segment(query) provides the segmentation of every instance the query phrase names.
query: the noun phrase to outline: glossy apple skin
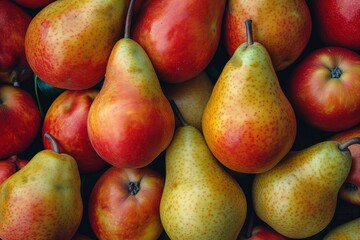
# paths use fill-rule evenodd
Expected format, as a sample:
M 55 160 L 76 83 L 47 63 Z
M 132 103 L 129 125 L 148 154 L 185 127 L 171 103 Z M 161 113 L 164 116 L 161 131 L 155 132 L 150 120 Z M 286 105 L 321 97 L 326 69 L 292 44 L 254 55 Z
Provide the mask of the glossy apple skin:
M 52 2 L 56 1 L 54 0 L 12 0 L 15 2 L 24 7 L 29 8 L 42 8 L 51 3 Z
M 42 129 L 43 143 L 45 149 L 52 149 L 52 143 L 44 136 L 45 132 L 49 132 L 58 142 L 60 148 L 60 152 L 69 154 L 76 159 L 80 173 L 89 173 L 98 171 L 107 166 L 107 163 L 99 156 L 91 145 L 87 130 L 87 121 L 89 110 L 93 101 L 97 95 L 99 91 L 95 89 L 89 89 L 85 90 L 67 90 L 60 94 L 53 102 L 49 108 L 45 116 Z
M 0 1 L 0 76 L 0 82 L 11 83 L 24 81 L 28 79 L 32 76 L 32 72 L 28 64 L 25 54 L 25 46 L 24 46 L 26 30 L 32 19 L 30 15 L 11 1 L 7 0 Z
M 313 11 L 314 23 L 317 34 L 321 42 L 329 46 L 337 46 L 344 47 L 355 50 L 360 50 L 360 1 L 356 0 L 328 0 L 324 1 L 312 0 L 310 5 Z
M 237 239 L 240 240 L 287 240 L 288 238 L 278 233 L 274 230 L 269 227 L 260 225 L 256 225 L 252 230 L 252 233 L 250 237 L 248 238 L 245 237 L 247 236 L 241 236 Z
M 3 182 L 13 174 L 24 167 L 29 161 L 30 160 L 21 159 L 14 155 L 9 158 L 4 160 L 0 160 L 0 184 Z
M 9 85 L 0 85 L 0 137 L 0 159 L 4 159 L 20 153 L 25 150 L 33 143 L 40 128 L 41 118 L 39 110 L 33 96 L 23 89 Z
M 337 47 L 324 47 L 315 50 L 308 55 L 297 65 L 290 78 L 287 88 L 287 95 L 295 111 L 305 122 L 314 127 L 321 130 L 331 132 L 341 131 L 354 126 L 360 122 L 360 55 L 348 49 Z M 332 77 L 331 70 L 337 68 L 342 72 L 337 75 Z
M 163 230 L 159 212 L 160 201 L 164 185 L 164 178 L 158 173 L 148 167 L 135 169 L 111 167 L 104 173 L 100 177 L 92 190 L 89 201 L 89 220 L 93 231 L 99 239 L 157 239 Z M 129 186 L 129 182 L 139 183 L 139 188 L 137 193 L 132 196 Z
M 342 199 L 355 205 L 360 205 L 360 144 L 355 144 L 350 146 L 349 145 L 349 149 L 352 157 L 352 166 L 349 174 L 345 182 L 339 191 L 339 197 Z M 355 137 L 360 137 L 360 125 L 353 128 L 345 131 L 337 133 L 329 139 L 337 141 L 342 142 Z
M 309 8 L 305 0 L 292 1 L 284 0 L 270 0 L 264 1 L 242 0 L 229 0 L 227 6 L 224 18 L 224 25 L 223 29 L 224 37 L 224 43 L 228 53 L 231 57 L 239 45 L 247 41 L 245 26 L 245 20 L 249 18 L 253 21 L 253 36 L 254 40 L 263 44 L 270 54 L 272 62 L 276 71 L 282 70 L 288 67 L 298 58 L 305 48 L 310 38 L 312 27 L 312 21 Z
M 14 163 L 10 161 L 4 160 L 0 160 L 0 184 L 1 184 L 8 178 L 13 174 L 16 172 L 16 167 L 15 163 Z
M 173 83 L 186 81 L 198 75 L 209 63 L 213 57 L 219 44 L 222 20 L 225 7 L 226 1 L 222 0 L 213 1 L 205 0 L 189 0 L 185 1 L 171 0 L 158 0 L 154 1 L 146 1 L 136 20 L 133 25 L 134 27 L 132 38 L 136 41 L 143 47 L 149 56 L 152 62 L 160 80 Z

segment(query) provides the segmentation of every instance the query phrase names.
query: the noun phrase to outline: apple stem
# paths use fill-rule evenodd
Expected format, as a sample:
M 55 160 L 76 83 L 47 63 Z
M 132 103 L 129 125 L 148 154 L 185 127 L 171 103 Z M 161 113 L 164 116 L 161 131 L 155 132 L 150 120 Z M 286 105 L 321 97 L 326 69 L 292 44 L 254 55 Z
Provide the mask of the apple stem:
M 128 185 L 128 189 L 130 193 L 132 196 L 136 195 L 139 191 L 140 190 L 140 186 L 139 182 L 129 182 Z
M 342 73 L 341 69 L 337 66 L 336 67 L 331 69 L 330 71 L 331 75 L 331 78 L 341 78 L 339 77 L 343 74 Z
M 356 144 L 360 144 L 360 137 L 354 137 L 356 138 L 352 138 L 344 142 L 340 143 L 338 147 L 339 149 L 339 150 L 343 151 L 347 150 L 350 145 Z
M 250 19 L 246 19 L 245 24 L 246 28 L 247 42 L 248 45 L 252 45 L 254 43 L 253 39 L 252 26 L 252 20 Z
M 181 127 L 187 126 L 188 125 L 180 111 L 174 100 L 170 100 L 170 104 L 172 108 L 176 118 L 179 120 Z
M 131 22 L 133 14 L 135 2 L 135 0 L 131 0 L 130 3 L 127 14 L 126 19 L 125 25 L 124 38 L 130 38 L 131 26 Z
M 60 153 L 59 147 L 58 143 L 52 135 L 48 132 L 47 131 L 44 135 L 44 137 L 45 137 L 51 142 L 52 146 L 54 152 L 59 153 Z

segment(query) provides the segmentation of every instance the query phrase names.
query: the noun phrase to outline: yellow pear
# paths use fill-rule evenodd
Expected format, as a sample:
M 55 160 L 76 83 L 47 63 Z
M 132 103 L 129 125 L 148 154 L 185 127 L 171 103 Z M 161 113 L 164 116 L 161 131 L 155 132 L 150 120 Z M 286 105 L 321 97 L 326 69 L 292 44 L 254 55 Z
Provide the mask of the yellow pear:
M 282 90 L 268 53 L 264 46 L 257 42 L 253 42 L 252 37 L 251 19 L 246 21 L 248 41 L 239 46 L 234 54 L 224 67 L 217 81 L 203 114 L 202 125 L 203 134 L 210 149 L 217 159 L 228 168 L 237 172 L 250 173 L 258 173 L 267 171 L 276 165 L 288 152 L 291 148 L 295 139 L 297 126 L 294 111 Z
M 329 231 L 329 233 L 322 239 L 325 240 L 359 240 L 360 238 L 360 217 L 347 222 L 342 224 Z
M 182 126 L 177 128 L 173 139 L 165 154 L 166 174 L 164 189 L 160 205 L 160 215 L 163 226 L 168 236 L 173 240 L 191 240 L 222 239 L 220 240 L 236 239 L 244 223 L 247 209 L 247 204 L 243 190 L 237 182 L 224 170 L 222 165 L 216 160 L 208 148 L 201 132 L 196 128 L 187 124 L 181 119 Z M 177 115 L 178 117 L 180 112 L 176 109 Z
M 279 162 L 276 166 L 267 172 L 256 174 L 253 184 L 252 191 L 252 197 L 254 209 L 258 217 L 269 225 L 275 230 L 286 237 L 299 239 L 312 236 L 320 232 L 329 224 L 333 217 L 336 209 L 338 194 L 340 188 L 346 179 L 351 167 L 352 162 L 350 152 L 347 147 L 355 142 L 349 141 L 340 144 L 338 141 L 328 141 L 320 142 L 300 151 L 288 153 L 286 157 Z
M 189 125 L 193 126 L 202 131 L 202 117 L 204 109 L 209 99 L 213 89 L 213 84 L 211 80 L 205 71 L 203 71 L 195 77 L 189 80 L 177 84 L 173 83 L 164 84 L 163 88 L 165 96 L 170 100 L 174 100 L 175 101 L 185 120 Z M 177 122 L 177 127 L 179 124 Z
M 83 210 L 83 206 L 80 189 L 80 177 L 77 164 L 74 158 L 66 154 L 60 154 L 52 150 L 43 150 L 38 153 L 20 170 L 11 176 L 4 182 L 0 186 L 0 239 L 7 240 L 32 239 L 33 240 L 42 239 L 50 240 L 71 239 L 75 234 L 81 222 Z

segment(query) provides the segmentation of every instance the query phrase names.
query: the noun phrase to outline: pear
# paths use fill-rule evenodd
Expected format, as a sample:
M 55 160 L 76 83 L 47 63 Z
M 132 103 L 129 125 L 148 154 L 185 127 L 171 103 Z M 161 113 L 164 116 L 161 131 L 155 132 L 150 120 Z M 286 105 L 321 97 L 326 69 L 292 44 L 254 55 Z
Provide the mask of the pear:
M 54 144 L 54 150 L 43 150 L 39 152 L 20 170 L 12 175 L 0 185 L 0 239 L 8 240 L 31 239 L 45 239 L 49 240 L 62 239 L 71 239 L 75 234 L 81 222 L 83 210 L 83 206 L 80 188 L 80 176 L 75 159 L 69 155 L 58 153 L 58 146 L 55 140 L 47 132 L 46 135 Z
M 209 100 L 204 110 L 202 122 L 202 128 L 205 139 L 211 151 L 220 162 L 228 168 L 235 171 L 245 173 L 258 173 L 267 171 L 273 167 L 290 151 L 295 139 L 297 126 L 294 111 L 282 90 L 267 50 L 260 43 L 252 41 L 252 29 L 251 20 L 246 20 L 246 27 L 249 41 L 240 45 L 223 69 L 215 85 Z
M 70 0 L 59 0 L 48 4 L 35 15 L 28 28 L 25 37 L 25 49 L 26 57 L 31 68 L 37 76 L 45 82 L 55 87 L 60 88 L 74 90 L 80 90 L 89 88 L 94 86 L 101 81 L 104 77 L 107 61 L 114 45 L 124 31 L 126 12 L 129 4 L 129 0 L 80 0 L 76 1 Z
M 174 110 L 182 125 L 176 129 L 173 139 L 165 154 L 165 169 L 166 173 L 164 189 L 160 204 L 160 215 L 166 234 L 173 240 L 180 239 L 195 240 L 218 239 L 226 240 L 229 239 L 236 239 L 244 223 L 247 209 L 247 204 L 244 193 L 240 185 L 225 171 L 223 167 L 214 157 L 208 148 L 202 134 L 197 128 L 186 124 L 174 103 Z
M 326 141 L 320 142 L 302 150 L 289 152 L 275 167 L 268 171 L 255 175 L 252 190 L 252 198 L 255 211 L 258 217 L 269 225 L 275 230 L 286 237 L 298 239 L 312 236 L 323 230 L 330 222 L 334 215 L 337 203 L 339 189 L 341 187 L 348 175 L 352 164 L 351 155 L 347 147 L 355 142 L 359 142 L 360 138 L 341 143 L 334 141 Z
M 195 77 L 189 80 L 179 83 L 168 83 L 163 85 L 163 90 L 166 97 L 170 100 L 174 100 L 181 112 L 185 120 L 189 125 L 193 126 L 202 131 L 202 117 L 204 109 L 209 99 L 213 89 L 213 84 L 211 80 L 205 71 L 203 71 Z M 179 124 L 177 121 L 177 127 Z
M 107 66 L 104 83 L 98 94 L 91 105 L 88 116 L 88 132 L 90 141 L 97 153 L 106 161 L 112 165 L 118 167 L 142 167 L 147 165 L 155 159 L 170 143 L 174 132 L 175 124 L 174 116 L 169 102 L 163 92 L 158 78 L 150 60 L 143 48 L 136 42 L 130 38 L 130 26 L 133 9 L 133 1 L 131 1 L 126 22 L 125 36 L 116 43 L 111 53 Z
M 327 233 L 323 239 L 324 240 L 358 240 L 360 236 L 360 217 L 352 220 L 348 222 L 342 224 L 329 231 L 329 233 Z

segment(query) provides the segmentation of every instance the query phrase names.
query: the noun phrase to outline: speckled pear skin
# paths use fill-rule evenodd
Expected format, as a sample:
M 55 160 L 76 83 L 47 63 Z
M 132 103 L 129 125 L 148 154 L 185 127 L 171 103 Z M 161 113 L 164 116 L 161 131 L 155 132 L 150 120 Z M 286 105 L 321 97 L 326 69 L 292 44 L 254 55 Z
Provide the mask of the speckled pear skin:
M 83 205 L 80 188 L 80 176 L 75 159 L 66 154 L 58 154 L 51 150 L 43 150 L 35 155 L 22 169 L 11 176 L 4 183 L 0 185 L 0 239 L 12 240 L 27 239 L 39 240 L 43 239 L 52 240 L 57 240 L 71 239 L 76 232 L 81 222 L 83 210 Z
M 267 50 L 258 41 L 252 44 L 244 43 L 240 46 L 225 66 L 215 85 L 212 93 L 203 114 L 202 123 L 203 134 L 210 149 L 217 159 L 228 168 L 238 172 L 249 173 L 258 173 L 267 171 L 276 165 L 288 152 L 291 148 L 295 139 L 297 126 L 294 111 L 282 90 Z
M 298 239 L 312 236 L 323 230 L 330 222 L 333 217 L 336 208 L 338 192 L 341 186 L 346 179 L 351 167 L 352 162 L 349 150 L 341 151 L 338 148 L 339 143 L 335 141 L 324 141 L 297 152 L 291 152 L 272 169 L 264 173 L 258 174 L 255 176 L 252 189 L 252 196 L 254 209 L 258 217 L 268 224 L 275 230 L 286 237 Z
M 338 226 L 330 231 L 324 238 L 323 240 L 358 240 L 360 235 L 360 217 Z
M 243 190 L 237 182 L 227 173 L 210 152 L 200 131 L 194 127 L 188 125 L 177 129 L 172 142 L 166 151 L 166 177 L 164 189 L 160 205 L 160 214 L 162 223 L 167 234 L 172 240 L 182 239 L 193 240 L 220 239 L 224 240 L 231 239 L 236 239 L 244 223 L 247 209 L 247 204 Z

